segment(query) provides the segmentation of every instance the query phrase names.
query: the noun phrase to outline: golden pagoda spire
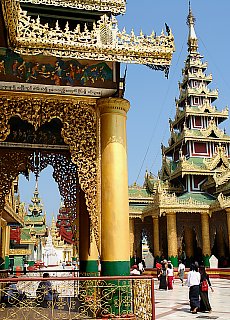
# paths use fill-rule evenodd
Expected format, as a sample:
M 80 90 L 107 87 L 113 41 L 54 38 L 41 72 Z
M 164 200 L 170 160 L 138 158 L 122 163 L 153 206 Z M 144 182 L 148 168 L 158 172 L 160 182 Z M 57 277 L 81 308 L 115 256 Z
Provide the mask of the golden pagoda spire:
M 192 53 L 197 52 L 198 46 L 198 41 L 195 30 L 194 26 L 195 24 L 195 20 L 196 20 L 193 14 L 191 8 L 191 4 L 189 0 L 189 13 L 187 19 L 187 24 L 189 27 L 188 44 L 188 52 Z
M 56 220 L 55 222 L 54 212 L 53 214 L 52 221 L 50 231 L 51 236 L 54 237 L 56 232 Z
M 40 216 L 42 214 L 43 210 L 43 206 L 39 197 L 38 184 L 38 176 L 36 176 L 35 189 L 33 196 L 31 200 L 32 204 L 30 204 L 28 210 L 30 211 L 31 215 L 36 216 Z

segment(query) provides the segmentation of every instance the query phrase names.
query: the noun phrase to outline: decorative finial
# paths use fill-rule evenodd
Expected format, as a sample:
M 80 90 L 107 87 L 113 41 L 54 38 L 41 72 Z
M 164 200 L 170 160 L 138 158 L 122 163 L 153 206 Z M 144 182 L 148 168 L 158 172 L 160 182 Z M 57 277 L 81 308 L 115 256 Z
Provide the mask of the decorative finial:
M 191 8 L 191 4 L 189 0 L 189 13 L 187 19 L 187 24 L 189 27 L 188 44 L 188 52 L 193 53 L 197 52 L 198 46 L 198 40 L 195 31 L 194 27 L 196 19 L 195 18 L 193 15 Z
M 189 13 L 187 19 L 187 24 L 188 26 L 193 25 L 194 26 L 196 20 L 194 16 L 193 15 L 191 8 L 191 5 L 189 0 Z
M 36 175 L 35 178 L 35 191 L 38 191 L 38 175 Z

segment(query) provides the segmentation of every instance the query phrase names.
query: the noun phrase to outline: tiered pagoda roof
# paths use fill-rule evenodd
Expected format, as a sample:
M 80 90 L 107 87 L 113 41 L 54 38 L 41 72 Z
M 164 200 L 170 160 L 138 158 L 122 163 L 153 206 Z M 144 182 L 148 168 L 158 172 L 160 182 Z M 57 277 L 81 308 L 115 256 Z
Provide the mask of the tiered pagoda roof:
M 162 167 L 159 175 L 159 179 L 154 181 L 154 193 L 152 190 L 152 204 L 144 208 L 142 214 L 142 218 L 150 215 L 159 215 L 169 212 L 198 212 L 207 211 L 212 212 L 220 210 L 230 204 L 230 198 L 223 195 L 230 195 L 230 136 L 225 133 L 225 130 L 219 129 L 219 124 L 228 118 L 228 109 L 227 107 L 220 111 L 212 104 L 218 97 L 218 90 L 212 90 L 208 87 L 212 80 L 212 74 L 206 75 L 207 63 L 202 61 L 203 57 L 198 51 L 198 39 L 194 28 L 195 20 L 190 7 L 187 21 L 189 29 L 188 42 L 188 55 L 185 62 L 185 66 L 182 72 L 183 79 L 179 84 L 179 97 L 176 101 L 176 114 L 174 119 L 169 121 L 171 134 L 170 138 L 168 142 L 168 146 L 162 146 Z M 130 197 L 130 204 L 134 201 Z
M 28 210 L 29 212 L 24 217 L 24 225 L 22 229 L 21 230 L 21 236 L 20 243 L 23 244 L 35 243 L 37 242 L 37 238 L 45 237 L 47 234 L 46 218 L 46 214 L 43 214 L 43 206 L 39 197 L 38 187 L 37 180 L 36 182 L 35 190 L 31 201 L 32 203 L 29 205 Z
M 72 244 L 73 242 L 73 234 L 72 230 L 69 216 L 69 212 L 70 210 L 66 208 L 63 202 L 61 204 L 57 218 L 56 227 L 57 227 L 57 231 L 62 240 L 66 243 Z
M 135 183 L 129 187 L 129 208 L 130 218 L 140 218 L 145 207 L 151 204 L 152 202 L 152 195 L 155 191 L 155 183 L 156 179 L 153 178 L 150 173 L 150 176 L 146 175 L 146 182 L 143 187 L 139 186 Z
M 189 53 L 185 62 L 185 67 L 182 72 L 183 78 L 181 83 L 179 83 L 179 97 L 176 101 L 176 115 L 174 120 L 170 120 L 170 126 L 171 134 L 168 147 L 162 147 L 163 159 L 162 171 L 169 181 L 179 177 L 183 178 L 186 175 L 212 175 L 216 172 L 220 172 L 224 169 L 219 164 L 217 159 L 224 158 L 225 167 L 228 167 L 229 163 L 228 158 L 230 138 L 225 132 L 219 128 L 219 124 L 228 118 L 228 107 L 219 112 L 216 107 L 211 104 L 218 98 L 218 90 L 211 90 L 207 87 L 212 81 L 212 75 L 205 75 L 207 64 L 202 61 L 203 56 L 198 53 L 198 41 L 194 27 L 195 20 L 190 7 L 187 23 L 189 27 L 188 48 Z M 184 186 L 185 191 L 187 186 Z

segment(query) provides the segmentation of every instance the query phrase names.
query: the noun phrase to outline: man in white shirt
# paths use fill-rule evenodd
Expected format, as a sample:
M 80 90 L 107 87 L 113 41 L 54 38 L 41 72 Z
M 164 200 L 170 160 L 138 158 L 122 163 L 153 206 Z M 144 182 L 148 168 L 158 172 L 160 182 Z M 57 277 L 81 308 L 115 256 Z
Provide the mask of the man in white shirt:
M 185 269 L 185 265 L 181 262 L 183 261 L 179 260 L 178 273 L 179 278 L 182 284 L 183 287 L 184 284 L 184 279 Z

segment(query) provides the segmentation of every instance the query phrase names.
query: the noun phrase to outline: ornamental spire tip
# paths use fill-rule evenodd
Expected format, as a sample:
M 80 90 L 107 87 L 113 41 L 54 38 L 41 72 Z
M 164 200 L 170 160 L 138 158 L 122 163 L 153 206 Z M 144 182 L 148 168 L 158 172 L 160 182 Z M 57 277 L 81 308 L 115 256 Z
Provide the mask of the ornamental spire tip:
M 192 12 L 190 0 L 189 3 L 189 12 L 187 18 L 187 24 L 189 28 L 188 43 L 188 51 L 191 52 L 197 51 L 198 47 L 198 45 L 197 41 L 198 41 L 195 30 L 194 25 L 196 20 Z

